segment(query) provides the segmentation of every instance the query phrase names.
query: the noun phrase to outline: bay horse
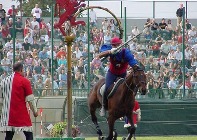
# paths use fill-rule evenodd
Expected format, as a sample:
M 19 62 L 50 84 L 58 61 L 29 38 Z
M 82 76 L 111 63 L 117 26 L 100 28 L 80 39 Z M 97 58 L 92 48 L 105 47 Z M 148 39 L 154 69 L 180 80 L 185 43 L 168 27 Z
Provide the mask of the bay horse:
M 114 130 L 114 124 L 116 120 L 122 117 L 126 116 L 131 123 L 131 127 L 128 135 L 126 139 L 127 140 L 131 140 L 132 136 L 135 132 L 135 128 L 133 122 L 133 116 L 132 118 L 135 98 L 135 96 L 138 90 L 140 91 L 142 95 L 146 95 L 146 77 L 145 73 L 142 69 L 138 69 L 138 70 L 130 72 L 120 85 L 119 85 L 113 93 L 115 94 L 108 96 L 108 115 L 107 119 L 109 132 L 108 136 L 105 139 L 108 140 L 117 140 L 117 134 Z M 96 109 L 101 107 L 102 100 L 102 96 L 100 93 L 100 89 L 105 82 L 105 78 L 102 78 L 96 83 L 90 91 L 89 95 L 88 96 L 88 105 L 91 116 L 92 121 L 94 124 L 96 128 L 99 140 L 100 140 L 104 139 L 102 132 L 98 124 L 97 118 L 95 112 L 96 114 Z M 116 136 L 113 136 L 113 132 L 115 132 Z

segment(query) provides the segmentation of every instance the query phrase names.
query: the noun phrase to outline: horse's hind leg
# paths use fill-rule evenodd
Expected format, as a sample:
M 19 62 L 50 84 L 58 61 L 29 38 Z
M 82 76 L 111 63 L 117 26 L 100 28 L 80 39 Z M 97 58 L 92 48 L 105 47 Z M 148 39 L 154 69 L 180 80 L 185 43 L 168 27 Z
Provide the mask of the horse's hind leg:
M 90 110 L 91 117 L 92 121 L 94 124 L 96 128 L 97 132 L 98 136 L 99 134 L 99 139 L 102 139 L 102 132 L 98 124 L 97 118 L 95 113 L 96 111 L 96 109 L 94 108 Z

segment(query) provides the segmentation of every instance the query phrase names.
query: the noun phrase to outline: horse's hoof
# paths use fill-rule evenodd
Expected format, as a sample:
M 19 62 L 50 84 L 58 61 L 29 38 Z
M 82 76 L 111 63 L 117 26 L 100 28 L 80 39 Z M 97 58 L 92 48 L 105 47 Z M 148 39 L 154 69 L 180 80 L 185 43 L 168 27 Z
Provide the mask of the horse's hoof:
M 99 135 L 98 140 L 104 140 L 104 136 L 100 136 Z
M 118 135 L 118 134 L 114 129 L 113 134 L 114 140 L 117 139 Z

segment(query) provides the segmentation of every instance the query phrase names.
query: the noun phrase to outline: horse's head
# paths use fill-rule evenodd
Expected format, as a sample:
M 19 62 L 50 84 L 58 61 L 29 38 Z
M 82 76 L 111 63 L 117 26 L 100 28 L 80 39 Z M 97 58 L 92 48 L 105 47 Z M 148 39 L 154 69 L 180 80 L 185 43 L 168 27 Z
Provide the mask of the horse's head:
M 135 79 L 133 79 L 134 81 L 135 86 L 136 84 L 137 90 L 138 88 L 142 95 L 145 95 L 147 91 L 146 86 L 146 75 L 144 71 L 140 69 L 134 72 L 134 74 L 133 78 Z
M 142 95 L 145 95 L 147 90 L 146 87 L 146 75 L 144 71 L 142 69 L 138 68 L 139 69 L 132 70 L 128 76 L 127 75 L 128 83 L 129 81 L 132 89 L 135 93 L 136 94 L 138 90 L 140 91 Z

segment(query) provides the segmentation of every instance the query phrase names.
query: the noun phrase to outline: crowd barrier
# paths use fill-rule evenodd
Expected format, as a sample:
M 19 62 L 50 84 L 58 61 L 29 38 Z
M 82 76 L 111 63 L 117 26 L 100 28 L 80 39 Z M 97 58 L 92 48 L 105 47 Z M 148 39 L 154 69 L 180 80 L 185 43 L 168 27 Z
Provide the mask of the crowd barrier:
M 152 89 L 148 90 L 148 91 L 146 95 L 141 95 L 139 91 L 136 96 L 137 99 L 143 98 L 164 99 L 188 99 L 193 98 L 191 99 L 197 98 L 197 89 L 191 88 L 193 89 L 185 89 L 185 93 L 183 90 L 184 89 L 173 89 L 164 88 L 160 89 Z M 63 96 L 67 95 L 67 89 L 33 89 L 35 97 L 47 97 L 53 96 L 51 97 L 58 96 Z M 79 97 L 87 97 L 89 93 L 88 90 L 89 89 L 72 89 L 72 96 Z M 44 92 L 45 92 L 44 96 L 41 94 Z

